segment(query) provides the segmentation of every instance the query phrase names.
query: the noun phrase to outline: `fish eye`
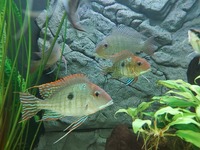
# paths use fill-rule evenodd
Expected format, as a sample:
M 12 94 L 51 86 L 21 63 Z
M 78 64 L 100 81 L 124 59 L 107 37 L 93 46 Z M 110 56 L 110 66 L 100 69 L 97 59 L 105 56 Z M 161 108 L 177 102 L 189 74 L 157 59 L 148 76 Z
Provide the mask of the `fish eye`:
M 105 42 L 104 47 L 107 48 L 108 46 L 107 42 L 106 44 Z
M 97 98 L 100 94 L 100 92 L 99 91 L 95 91 L 95 93 L 94 93 Z
M 125 66 L 125 62 L 123 61 L 122 60 L 121 67 L 124 67 Z
M 137 65 L 140 66 L 142 65 L 142 62 L 137 62 Z

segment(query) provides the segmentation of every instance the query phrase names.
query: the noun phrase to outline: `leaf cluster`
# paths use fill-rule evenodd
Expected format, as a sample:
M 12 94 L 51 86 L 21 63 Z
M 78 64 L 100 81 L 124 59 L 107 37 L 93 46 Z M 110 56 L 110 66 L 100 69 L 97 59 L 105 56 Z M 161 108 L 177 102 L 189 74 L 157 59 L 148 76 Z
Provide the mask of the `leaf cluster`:
M 143 102 L 137 107 L 125 109 L 120 109 L 115 113 L 119 113 L 123 112 L 127 114 L 132 117 L 132 126 L 134 133 L 139 135 L 141 134 L 143 138 L 144 142 L 144 149 L 158 149 L 162 142 L 168 138 L 166 137 L 174 137 L 179 138 L 190 144 L 193 148 L 197 147 L 200 148 L 200 144 L 199 140 L 200 134 L 200 87 L 197 85 L 192 85 L 182 80 L 160 80 L 157 85 L 161 85 L 169 89 L 164 95 L 158 96 L 153 97 L 150 102 Z M 154 112 L 149 111 L 153 103 L 157 103 L 158 101 L 160 105 L 158 109 Z

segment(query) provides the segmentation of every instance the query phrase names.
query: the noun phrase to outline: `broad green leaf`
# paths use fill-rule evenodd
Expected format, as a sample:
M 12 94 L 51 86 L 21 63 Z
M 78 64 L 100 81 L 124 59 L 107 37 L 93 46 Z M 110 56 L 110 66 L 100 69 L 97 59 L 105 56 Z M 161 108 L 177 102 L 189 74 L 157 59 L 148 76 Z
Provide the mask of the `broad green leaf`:
M 139 131 L 143 131 L 142 127 L 145 123 L 146 124 L 150 127 L 151 123 L 151 120 L 147 120 L 135 119 L 136 120 L 132 122 L 132 125 L 134 133 L 137 133 Z
M 154 115 L 154 112 L 143 112 L 144 115 L 151 117 Z
M 154 101 L 150 102 L 142 102 L 137 108 L 138 112 L 139 112 L 146 110 L 148 107 L 149 109 L 149 107 L 153 102 Z
M 176 133 L 177 136 L 186 141 L 191 143 L 200 148 L 200 133 L 199 132 L 195 132 L 190 130 L 178 130 Z
M 137 108 L 130 108 L 126 109 L 120 109 L 115 113 L 115 117 L 117 113 L 125 113 L 132 117 L 132 118 L 137 116 Z
M 166 93 L 168 94 L 176 94 L 180 96 L 185 98 L 190 101 L 196 101 L 197 100 L 196 97 L 192 94 L 188 92 L 176 92 L 171 90 Z
M 191 130 L 196 132 L 200 132 L 200 128 L 194 124 L 179 124 L 175 125 L 172 127 L 178 130 Z
M 160 102 L 168 105 L 172 107 L 186 107 L 195 106 L 195 104 L 191 102 L 184 100 L 184 99 L 177 96 L 167 96 L 169 95 L 165 96 L 156 97 L 156 99 L 160 100 Z M 154 100 L 154 97 L 153 98 Z
M 179 118 L 191 118 L 191 119 L 196 117 L 196 114 L 191 112 L 187 112 L 187 113 L 178 114 L 174 116 L 173 115 L 173 120 L 177 120 Z
M 191 84 L 190 89 L 196 93 L 196 94 L 200 95 L 200 86 L 196 85 L 192 85 Z
M 200 123 L 197 122 L 193 119 L 189 117 L 180 117 L 178 118 L 174 121 L 168 124 L 171 126 L 179 124 L 191 124 L 191 123 L 196 125 L 200 127 Z
M 131 107 L 127 109 L 127 114 L 131 116 L 132 118 L 137 116 L 138 114 L 137 108 L 131 108 Z
M 200 120 L 200 105 L 196 107 L 196 114 L 198 119 Z
M 117 113 L 127 113 L 128 115 L 127 109 L 120 109 L 116 112 L 115 113 L 115 117 Z
M 162 80 L 158 81 L 158 84 L 162 85 L 171 89 L 174 89 L 179 90 L 183 92 L 193 93 L 186 87 L 188 87 L 191 85 L 187 83 L 182 80 L 178 79 L 180 80 Z
M 178 108 L 173 108 L 169 106 L 162 108 L 157 111 L 156 112 L 154 115 L 155 119 L 156 118 L 160 115 L 167 114 L 175 115 L 178 114 L 182 114 L 181 110 L 180 112 Z

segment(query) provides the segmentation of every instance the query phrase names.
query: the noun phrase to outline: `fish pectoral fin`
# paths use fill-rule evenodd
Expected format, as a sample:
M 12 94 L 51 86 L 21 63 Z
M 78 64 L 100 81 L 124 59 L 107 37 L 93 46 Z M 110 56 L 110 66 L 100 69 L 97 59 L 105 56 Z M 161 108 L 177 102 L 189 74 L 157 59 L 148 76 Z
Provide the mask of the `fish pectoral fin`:
M 39 121 L 46 121 L 57 120 L 64 117 L 64 116 L 56 112 L 49 110 L 45 110 L 45 112 L 41 120 Z
M 52 144 L 55 144 L 61 140 L 65 137 L 70 133 L 81 125 L 83 124 L 81 123 L 83 123 L 87 120 L 88 116 L 84 116 L 80 118 L 69 125 L 64 131 L 69 130 L 69 131 L 56 141 Z

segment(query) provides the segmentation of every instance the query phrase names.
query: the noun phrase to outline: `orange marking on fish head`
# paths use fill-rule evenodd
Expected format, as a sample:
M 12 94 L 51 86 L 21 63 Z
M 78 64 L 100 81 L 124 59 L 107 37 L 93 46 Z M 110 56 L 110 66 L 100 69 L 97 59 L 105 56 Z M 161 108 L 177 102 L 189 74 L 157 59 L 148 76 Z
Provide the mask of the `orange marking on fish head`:
M 94 109 L 91 111 L 97 111 L 102 109 L 110 105 L 107 104 L 112 102 L 112 99 L 109 94 L 104 91 L 103 89 L 96 85 L 92 83 L 89 83 L 89 85 L 91 89 L 91 94 L 93 98 L 88 107 L 90 107 L 90 109 Z
M 92 89 L 92 93 L 95 98 L 97 98 L 101 100 L 101 99 L 105 99 L 107 102 L 111 100 L 111 98 L 103 89 L 96 85 L 92 83 L 90 83 L 90 85 Z
M 138 75 L 142 74 L 147 71 L 150 70 L 151 66 L 150 65 L 145 59 L 135 56 L 133 56 L 132 59 L 134 62 L 134 67 L 135 65 L 134 69 L 136 74 Z

